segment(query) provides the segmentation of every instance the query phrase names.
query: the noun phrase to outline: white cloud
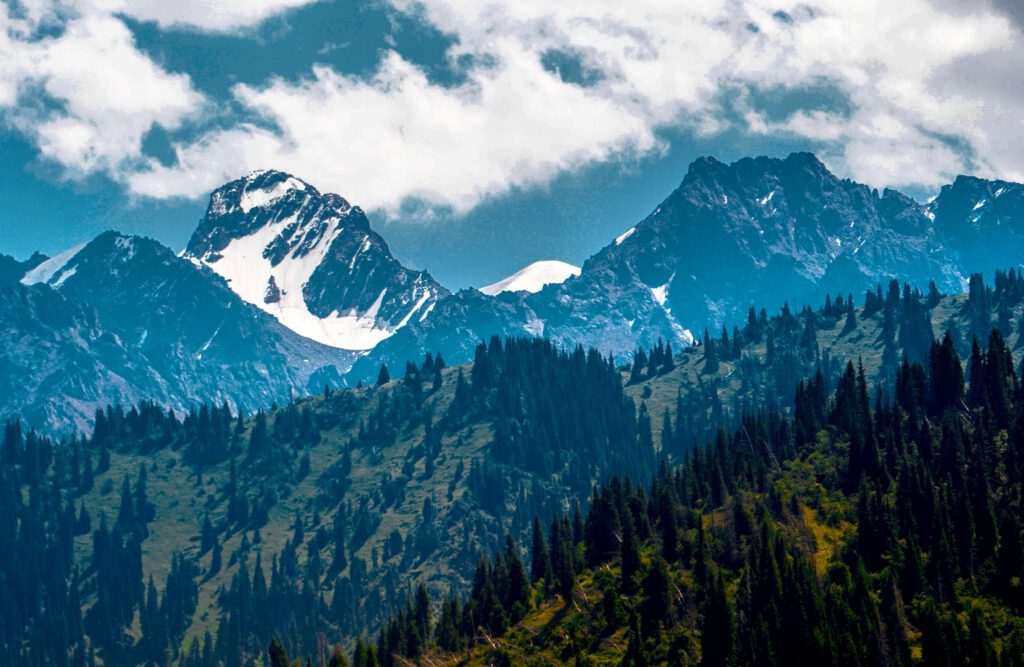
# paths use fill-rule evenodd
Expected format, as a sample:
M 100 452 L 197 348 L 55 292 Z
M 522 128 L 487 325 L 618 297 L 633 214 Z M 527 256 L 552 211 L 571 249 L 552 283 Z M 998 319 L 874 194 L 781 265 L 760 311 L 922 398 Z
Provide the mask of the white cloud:
M 143 136 L 155 125 L 173 129 L 202 106 L 204 98 L 194 90 L 188 76 L 166 72 L 136 48 L 131 32 L 119 19 L 104 13 L 83 11 L 64 16 L 38 5 L 23 18 L 13 18 L 4 6 L 0 8 L 0 39 L 5 57 L 0 68 L 0 107 L 8 107 L 8 121 L 36 142 L 43 156 L 65 167 L 72 176 L 104 171 L 117 175 L 140 156 Z M 40 27 L 45 27 L 57 20 L 61 30 L 37 36 Z M 46 102 L 40 104 L 40 92 Z
M 431 84 L 422 72 L 394 53 L 387 54 L 372 82 L 341 76 L 329 68 L 315 67 L 313 79 L 297 85 L 278 80 L 262 88 L 237 87 L 234 95 L 255 114 L 273 121 L 280 134 L 250 126 L 222 131 L 180 151 L 178 165 L 136 175 L 130 182 L 134 191 L 151 196 L 196 195 L 258 163 L 302 174 L 356 198 L 364 207 L 396 207 L 405 196 L 418 196 L 433 203 L 467 210 L 487 194 L 548 179 L 558 171 L 605 158 L 628 148 L 646 152 L 656 144 L 649 127 L 642 119 L 603 96 L 564 83 L 541 67 L 539 61 L 505 45 L 491 44 L 500 59 L 499 67 L 476 70 L 468 82 L 452 89 Z M 197 172 L 209 176 L 198 180 L 187 176 Z
M 6 109 L 6 121 L 34 140 L 42 156 L 62 166 L 72 178 L 103 171 L 121 180 L 138 169 L 144 136 L 156 125 L 171 131 L 201 112 L 208 103 L 185 74 L 168 72 L 136 47 L 133 35 L 119 15 L 169 26 L 225 31 L 254 26 L 269 16 L 313 0 L 253 0 L 243 3 L 220 0 L 21 0 L 16 14 L 6 2 L 0 5 L 0 110 Z
M 860 0 L 856 2 L 815 2 L 813 16 L 803 3 L 760 2 L 751 12 L 766 29 L 742 46 L 733 76 L 753 84 L 798 87 L 820 77 L 834 83 L 848 96 L 853 111 L 848 118 L 814 111 L 799 111 L 783 122 L 752 129 L 762 134 L 784 131 L 815 141 L 832 142 L 836 166 L 854 178 L 879 186 L 892 185 L 937 186 L 959 173 L 975 171 L 988 176 L 1020 175 L 1021 159 L 990 151 L 990 141 L 1009 141 L 1024 149 L 1019 129 L 1005 117 L 996 116 L 992 99 L 1002 94 L 998 83 L 973 95 L 963 93 L 968 80 L 963 69 L 964 62 L 985 53 L 1006 61 L 1020 61 L 1024 53 L 1019 36 L 1005 17 L 995 13 L 954 14 L 937 9 L 925 0 L 905 0 L 896 4 L 885 0 Z M 769 12 L 781 8 L 792 14 L 792 23 L 771 20 Z M 956 151 L 942 137 L 955 138 L 968 147 L 970 152 Z M 1017 114 L 1024 99 L 1017 99 Z
M 201 105 L 202 98 L 192 87 L 188 77 L 164 71 L 136 49 L 130 32 L 117 18 L 94 14 L 75 19 L 68 23 L 62 35 L 33 44 L 36 57 L 32 72 L 50 97 L 63 102 L 64 112 L 54 114 L 34 128 L 43 154 L 76 171 L 85 173 L 103 169 L 116 171 L 123 162 L 139 156 L 143 136 L 155 123 L 171 130 Z
M 309 4 L 316 0 L 246 0 L 242 1 L 220 0 L 93 0 L 96 6 L 112 13 L 122 13 L 142 21 L 154 21 L 163 27 L 185 27 L 208 31 L 232 31 L 252 27 L 272 16 L 287 10 Z
M 1024 95 L 1022 34 L 1010 20 L 986 3 L 965 9 L 947 0 L 708 0 L 698 2 L 583 0 L 390 0 L 397 10 L 413 14 L 458 39 L 447 57 L 472 56 L 465 82 L 451 88 L 433 84 L 422 70 L 393 52 L 386 53 L 370 80 L 341 75 L 328 67 L 312 65 L 303 81 L 272 79 L 255 86 L 235 86 L 232 101 L 249 115 L 233 126 L 210 131 L 175 145 L 176 162 L 169 166 L 141 158 L 140 140 L 152 125 L 174 128 L 208 104 L 184 76 L 166 72 L 138 51 L 114 11 L 162 25 L 221 31 L 245 28 L 308 0 L 212 1 L 78 0 L 70 19 L 48 10 L 45 0 L 35 0 L 29 21 L 62 20 L 69 28 L 59 37 L 25 41 L 0 6 L 5 58 L 0 63 L 0 105 L 10 105 L 27 81 L 64 103 L 61 113 L 22 119 L 46 155 L 76 172 L 107 171 L 137 194 L 153 197 L 200 196 L 227 179 L 260 167 L 286 169 L 366 206 L 393 209 L 410 196 L 465 211 L 487 197 L 517 187 L 542 184 L 563 170 L 660 149 L 659 130 L 684 127 L 705 138 L 727 130 L 802 138 L 819 150 L 840 173 L 880 186 L 936 185 L 961 172 L 1024 179 Z M 761 103 L 757 90 L 818 88 L 824 82 L 848 101 L 848 112 L 806 105 L 781 118 Z M 570 53 L 603 76 L 586 87 L 563 81 L 540 65 L 549 49 Z

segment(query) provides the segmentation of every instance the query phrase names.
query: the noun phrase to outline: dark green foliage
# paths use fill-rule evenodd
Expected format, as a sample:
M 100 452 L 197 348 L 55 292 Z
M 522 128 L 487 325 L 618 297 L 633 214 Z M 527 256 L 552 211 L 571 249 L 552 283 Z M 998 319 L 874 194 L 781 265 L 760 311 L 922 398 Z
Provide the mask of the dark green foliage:
M 495 462 L 544 476 L 558 475 L 562 483 L 577 494 L 586 493 L 595 477 L 605 478 L 612 474 L 627 474 L 641 478 L 653 472 L 654 451 L 649 424 L 638 423 L 632 401 L 624 394 L 620 375 L 611 359 L 578 347 L 570 353 L 558 350 L 551 342 L 539 339 L 510 339 L 503 342 L 498 339 L 478 346 L 472 374 L 472 394 L 475 398 L 475 408 L 494 415 L 494 441 L 491 447 L 491 457 Z M 660 364 L 667 353 L 662 348 L 656 355 Z
M 993 331 L 986 349 L 975 348 L 969 391 L 964 393 L 962 366 L 949 337 L 932 347 L 929 370 L 905 360 L 897 369 L 893 401 L 871 400 L 863 369 L 849 363 L 830 398 L 820 375 L 799 386 L 792 423 L 784 414 L 748 416 L 733 435 L 721 431 L 713 444 L 692 450 L 675 471 L 663 465 L 646 493 L 619 477 L 594 488 L 579 544 L 567 517 L 555 517 L 547 539 L 533 522 L 533 579 L 558 582 L 539 591 L 547 600 L 563 598 L 571 620 L 524 645 L 485 651 L 493 662 L 542 649 L 556 637 L 576 636 L 571 655 L 586 665 L 587 648 L 620 631 L 622 664 L 783 665 L 913 665 L 915 649 L 924 665 L 1019 665 L 1024 631 L 1021 604 L 1021 446 L 1024 442 L 1024 398 L 1002 335 Z M 505 550 L 478 564 L 470 597 L 462 607 L 455 596 L 445 601 L 434 641 L 446 652 L 491 645 L 521 617 L 524 610 L 510 592 L 522 583 L 517 554 L 510 541 Z M 810 535 L 803 504 L 834 513 L 832 530 L 844 522 L 851 527 L 825 557 Z M 568 610 L 589 603 L 577 577 L 583 567 L 602 598 L 577 618 Z M 828 473 L 816 477 L 815 486 L 800 486 L 806 465 Z M 519 641 L 523 634 L 505 634 L 502 642 Z M 486 645 L 476 631 L 487 629 Z

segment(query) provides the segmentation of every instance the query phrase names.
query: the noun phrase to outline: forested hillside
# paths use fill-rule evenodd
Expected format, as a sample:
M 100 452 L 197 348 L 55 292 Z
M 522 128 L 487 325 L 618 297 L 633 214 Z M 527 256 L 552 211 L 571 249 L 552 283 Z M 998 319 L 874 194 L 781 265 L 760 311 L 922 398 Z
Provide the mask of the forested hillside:
M 746 415 L 735 432 L 720 431 L 714 442 L 692 450 L 677 469 L 662 468 L 648 486 L 617 478 L 593 491 L 585 521 L 555 516 L 547 533 L 535 520 L 528 572 L 511 537 L 503 550 L 477 564 L 470 595 L 445 597 L 436 616 L 425 597 L 390 622 L 373 647 L 359 647 L 355 666 L 408 664 L 511 665 L 927 665 L 1014 666 L 1024 664 L 1024 539 L 1021 498 L 1024 475 L 1024 396 L 1009 348 L 999 331 L 992 332 L 986 349 L 973 349 L 968 382 L 950 336 L 931 346 L 927 365 L 902 363 L 891 396 L 872 397 L 863 371 L 848 363 L 832 396 L 826 393 L 821 376 L 798 386 L 795 409 L 789 417 L 772 411 Z
M 934 601 L 936 622 L 960 624 L 959 642 L 968 642 L 972 608 L 992 638 L 993 657 L 1010 655 L 995 638 L 1016 622 L 1018 579 L 1003 579 L 1015 529 L 1001 524 L 1020 511 L 1016 430 L 1020 403 L 1010 355 L 1020 339 L 1024 282 L 1011 270 L 988 288 L 975 276 L 968 296 L 925 295 L 895 283 L 861 297 L 837 296 L 818 308 L 785 308 L 775 316 L 754 309 L 744 326 L 705 336 L 701 345 L 681 351 L 659 344 L 622 367 L 595 351 L 563 350 L 539 339 L 494 339 L 478 346 L 473 364 L 448 368 L 438 355 L 381 372 L 374 386 L 324 393 L 251 415 L 205 404 L 182 416 L 152 404 L 105 409 L 90 434 L 52 441 L 9 421 L 2 441 L 0 594 L 11 600 L 0 616 L 0 649 L 15 664 L 119 664 L 237 665 L 264 656 L 276 636 L 287 653 L 325 662 L 336 644 L 348 651 L 406 609 L 421 620 L 420 648 L 411 651 L 403 630 L 374 649 L 378 660 L 394 652 L 486 660 L 492 643 L 512 656 L 554 656 L 556 637 L 602 637 L 592 656 L 632 645 L 654 659 L 667 659 L 677 637 L 691 637 L 681 655 L 698 660 L 705 607 L 698 601 L 712 579 L 721 583 L 724 614 L 736 619 L 749 612 L 739 587 L 771 553 L 779 570 L 804 582 L 799 604 L 827 604 L 831 569 L 845 564 L 854 583 L 860 575 L 855 555 L 863 556 L 872 599 L 884 610 L 883 583 L 896 558 L 924 563 L 916 590 L 899 583 L 907 651 L 927 656 L 916 593 Z M 545 585 L 493 608 L 495 583 L 525 558 L 534 534 L 538 517 L 558 584 L 544 571 Z M 626 640 L 648 573 L 663 570 L 671 587 L 672 623 L 657 631 L 634 624 L 643 642 Z M 945 539 L 957 567 L 935 579 L 931 525 L 969 507 L 972 524 L 955 518 Z M 878 518 L 897 511 L 903 474 L 913 474 L 915 528 L 858 519 L 862 510 Z M 562 623 L 597 623 L 602 586 L 620 587 L 621 613 L 602 635 L 591 627 L 577 635 Z M 621 578 L 624 504 L 630 506 L 637 557 L 636 593 Z M 964 400 L 935 370 L 953 371 L 956 351 L 970 362 Z M 703 526 L 709 580 L 696 581 L 697 526 Z M 588 554 L 589 524 L 601 520 L 601 539 L 615 538 L 597 556 Z M 492 596 L 486 616 L 466 616 L 466 594 Z M 662 511 L 671 512 L 677 540 L 674 555 L 664 551 Z M 994 531 L 977 538 L 981 497 L 991 505 Z M 870 552 L 856 541 L 868 525 L 879 530 Z M 932 341 L 948 329 L 949 336 L 937 367 Z M 770 618 L 756 642 L 779 642 Z M 991 340 L 994 351 L 971 353 L 971 340 Z M 814 640 L 831 652 L 842 638 L 824 635 Z M 533 645 L 515 635 L 547 629 Z M 894 551 L 890 537 L 918 540 Z M 867 416 L 877 386 L 886 396 Z M 948 387 L 953 393 L 939 401 L 931 389 Z M 480 557 L 505 554 L 480 570 Z M 594 514 L 611 503 L 614 517 Z M 875 629 L 894 630 L 887 619 Z

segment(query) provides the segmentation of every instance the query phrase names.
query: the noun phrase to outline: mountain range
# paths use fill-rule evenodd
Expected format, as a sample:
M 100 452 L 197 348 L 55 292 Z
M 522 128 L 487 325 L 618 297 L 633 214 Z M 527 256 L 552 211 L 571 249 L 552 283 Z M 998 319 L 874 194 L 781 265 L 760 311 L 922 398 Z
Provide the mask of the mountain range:
M 488 287 L 450 292 L 424 271 L 410 270 L 398 261 L 359 207 L 289 174 L 262 170 L 218 188 L 184 251 L 178 254 L 154 241 L 110 232 L 51 259 L 37 254 L 22 262 L 0 255 L 0 305 L 3 309 L 0 407 L 41 429 L 85 428 L 98 406 L 151 398 L 180 411 L 199 401 L 225 401 L 247 410 L 335 386 L 373 380 L 382 363 L 395 368 L 435 351 L 453 364 L 471 360 L 477 341 L 496 335 L 544 336 L 562 347 L 592 346 L 621 358 L 661 340 L 678 347 L 746 320 L 749 306 L 772 308 L 818 301 L 828 294 L 859 292 L 893 276 L 923 289 L 933 280 L 939 292 L 961 293 L 971 272 L 1018 266 L 1024 253 L 1024 185 L 961 176 L 925 205 L 893 190 L 879 191 L 832 174 L 813 154 L 795 153 L 784 159 L 747 158 L 728 165 L 708 157 L 693 162 L 680 185 L 651 214 L 594 254 L 579 268 L 559 262 L 540 262 Z
M 680 186 L 646 218 L 586 260 L 580 274 L 532 293 L 501 293 L 491 300 L 473 289 L 458 292 L 441 303 L 427 320 L 413 323 L 358 360 L 348 376 L 353 381 L 373 378 L 380 363 L 399 364 L 433 350 L 456 362 L 468 360 L 473 341 L 497 334 L 542 335 L 560 344 L 593 346 L 621 357 L 638 347 L 652 347 L 659 338 L 676 345 L 688 345 L 707 328 L 713 332 L 742 323 L 752 305 L 770 308 L 816 302 L 828 294 L 859 292 L 894 277 L 925 289 L 932 280 L 940 292 L 963 292 L 969 273 L 1019 265 L 1024 253 L 1024 186 L 961 176 L 926 205 L 891 189 L 880 192 L 834 175 L 813 154 L 795 153 L 784 159 L 750 158 L 729 165 L 706 157 L 692 163 Z

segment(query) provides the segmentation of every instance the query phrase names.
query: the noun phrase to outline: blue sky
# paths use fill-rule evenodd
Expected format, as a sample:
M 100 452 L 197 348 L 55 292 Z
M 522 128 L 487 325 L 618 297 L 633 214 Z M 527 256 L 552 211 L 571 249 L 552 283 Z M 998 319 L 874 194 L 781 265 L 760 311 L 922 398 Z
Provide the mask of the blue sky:
M 539 258 L 578 263 L 647 214 L 678 184 L 691 160 L 707 153 L 728 161 L 746 155 L 815 150 L 835 172 L 878 186 L 894 186 L 923 198 L 960 172 L 1024 181 L 1024 52 L 1020 5 L 1010 0 L 964 6 L 951 0 L 849 1 L 711 0 L 689 9 L 662 2 L 623 3 L 440 0 L 359 2 L 156 0 L 5 0 L 0 6 L 0 193 L 0 252 L 23 257 L 37 249 L 52 255 L 107 228 L 148 235 L 179 249 L 202 215 L 210 188 L 258 168 L 281 168 L 365 207 L 400 259 L 431 272 L 449 287 L 487 284 Z

